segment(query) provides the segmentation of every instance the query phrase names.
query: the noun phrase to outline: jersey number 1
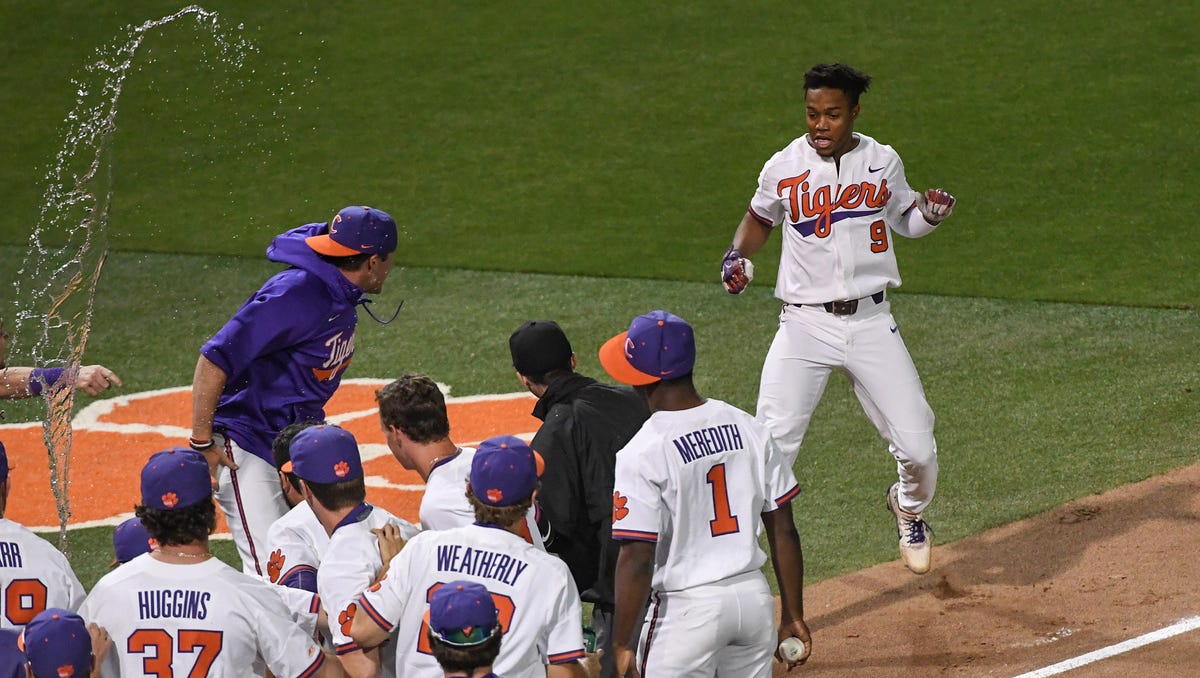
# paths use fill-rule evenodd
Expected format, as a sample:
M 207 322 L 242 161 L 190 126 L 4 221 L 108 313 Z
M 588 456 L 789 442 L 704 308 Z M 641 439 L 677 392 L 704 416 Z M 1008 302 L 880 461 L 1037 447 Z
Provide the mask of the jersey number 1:
M 726 481 L 726 471 L 724 462 L 713 466 L 706 475 L 706 480 L 711 486 L 711 492 L 713 501 L 714 519 L 710 521 L 710 531 L 713 537 L 739 532 L 739 519 L 731 514 Z

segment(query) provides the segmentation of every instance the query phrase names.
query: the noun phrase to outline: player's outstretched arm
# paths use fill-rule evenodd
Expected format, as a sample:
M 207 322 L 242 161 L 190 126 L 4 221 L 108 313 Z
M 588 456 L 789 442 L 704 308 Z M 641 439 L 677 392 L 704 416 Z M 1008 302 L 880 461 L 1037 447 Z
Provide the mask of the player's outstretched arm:
M 653 571 L 655 542 L 625 541 L 621 543 L 615 574 L 615 590 L 616 604 L 613 627 L 613 652 L 616 677 L 637 676 L 635 657 L 636 639 L 632 637 L 637 620 L 649 595 Z
M 781 597 L 781 621 L 779 629 L 779 641 L 792 636 L 804 642 L 804 653 L 788 665 L 789 669 L 805 662 L 811 653 L 812 645 L 811 634 L 804 620 L 803 601 L 803 587 L 804 569 L 801 542 L 794 523 L 790 502 L 775 510 L 763 513 L 762 517 Z
M 8 367 L 0 371 L 0 399 L 18 399 L 36 396 L 42 393 L 44 389 L 57 389 L 65 387 L 69 383 L 73 383 L 75 388 L 92 396 L 96 396 L 114 386 L 121 386 L 122 382 L 113 371 L 101 365 L 80 366 L 72 382 L 68 381 L 69 375 L 64 368 Z

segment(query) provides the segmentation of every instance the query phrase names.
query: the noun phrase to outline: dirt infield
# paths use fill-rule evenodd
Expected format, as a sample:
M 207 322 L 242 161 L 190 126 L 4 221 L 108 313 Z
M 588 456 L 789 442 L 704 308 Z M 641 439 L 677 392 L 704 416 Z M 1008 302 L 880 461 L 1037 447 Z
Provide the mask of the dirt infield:
M 919 676 L 1017 676 L 1126 641 L 1200 614 L 1200 582 L 1195 561 L 1200 554 L 1200 464 L 1062 506 L 1040 515 L 934 549 L 934 569 L 924 576 L 912 575 L 897 561 L 822 582 L 805 589 L 806 615 L 815 640 L 812 658 L 804 667 L 775 675 L 904 677 Z M 1200 676 L 1200 629 L 1071 670 L 1068 676 Z

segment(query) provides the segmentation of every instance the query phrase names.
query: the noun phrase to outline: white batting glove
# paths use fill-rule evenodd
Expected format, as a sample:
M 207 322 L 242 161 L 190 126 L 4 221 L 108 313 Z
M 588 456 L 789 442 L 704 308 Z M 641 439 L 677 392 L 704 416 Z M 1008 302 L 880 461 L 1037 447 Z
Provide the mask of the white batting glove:
M 957 199 L 941 188 L 929 189 L 918 196 L 918 208 L 926 221 L 932 225 L 938 225 L 950 215 Z

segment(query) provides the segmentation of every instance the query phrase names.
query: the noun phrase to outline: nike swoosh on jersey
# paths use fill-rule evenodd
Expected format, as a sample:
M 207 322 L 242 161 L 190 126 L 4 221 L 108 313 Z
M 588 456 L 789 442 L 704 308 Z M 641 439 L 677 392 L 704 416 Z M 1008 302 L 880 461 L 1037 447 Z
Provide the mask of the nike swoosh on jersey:
M 883 208 L 870 210 L 837 212 L 830 217 L 831 224 L 843 220 L 856 217 L 877 214 L 883 211 Z M 803 237 L 807 237 L 815 232 L 816 225 L 822 217 L 818 217 L 807 221 L 789 224 Z
M 890 332 L 894 334 L 898 333 L 897 332 L 897 328 L 896 326 L 892 326 L 890 329 Z
M 877 168 L 868 168 L 868 172 L 871 173 L 875 173 L 880 171 L 884 169 L 885 165 Z

